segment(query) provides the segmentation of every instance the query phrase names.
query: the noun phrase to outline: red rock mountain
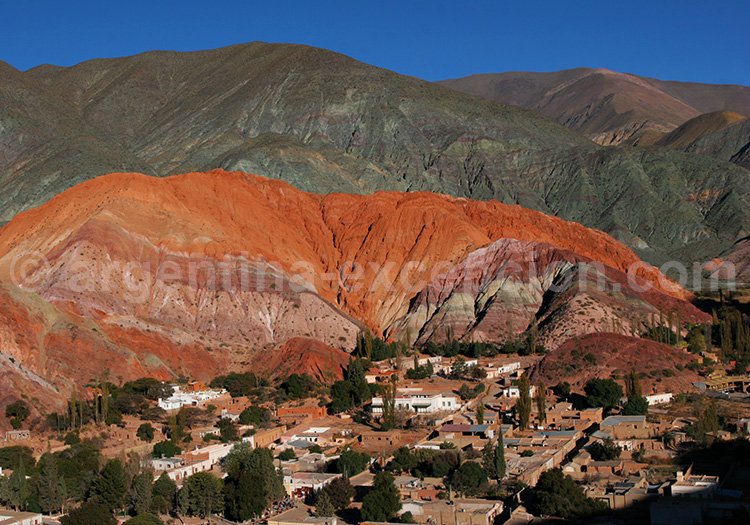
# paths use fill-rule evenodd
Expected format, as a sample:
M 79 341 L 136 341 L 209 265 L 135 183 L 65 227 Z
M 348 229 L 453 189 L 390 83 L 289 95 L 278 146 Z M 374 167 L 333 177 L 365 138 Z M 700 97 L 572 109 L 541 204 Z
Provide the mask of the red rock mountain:
M 460 273 L 464 281 L 482 277 L 473 286 L 495 313 L 510 290 L 524 288 L 531 294 L 524 305 L 508 305 L 514 332 L 524 331 L 536 315 L 549 326 L 550 340 L 560 344 L 563 338 L 612 325 L 613 301 L 635 301 L 647 310 L 678 309 L 686 319 L 701 319 L 701 314 L 684 300 L 689 294 L 652 267 L 642 264 L 632 251 L 604 233 L 521 207 L 427 193 L 380 192 L 370 195 L 304 193 L 282 181 L 220 170 L 158 178 L 132 173 L 102 176 L 74 187 L 35 209 L 19 214 L 0 231 L 0 279 L 21 287 L 5 284 L 1 327 L 5 355 L 13 357 L 22 381 L 57 385 L 62 395 L 76 381 L 87 381 L 106 367 L 124 379 L 148 375 L 168 377 L 184 374 L 204 380 L 228 368 L 279 369 L 279 361 L 271 354 L 282 345 L 281 356 L 312 348 L 313 358 L 300 358 L 298 367 L 316 375 L 339 374 L 345 356 L 335 348 L 350 350 L 363 324 L 379 334 L 404 337 L 404 327 L 418 330 L 422 339 L 442 336 L 416 317 L 414 307 L 434 308 L 466 325 L 458 337 L 503 340 L 507 316 L 477 311 L 456 315 L 454 291 L 444 277 Z M 606 311 L 588 326 L 578 325 L 568 334 L 548 311 L 564 309 L 585 280 L 578 277 L 582 266 L 595 263 L 605 283 L 596 300 Z M 499 287 L 497 271 L 489 277 L 477 269 L 500 269 L 507 262 L 523 263 L 524 270 Z M 545 294 L 566 271 L 575 277 L 551 296 Z M 650 292 L 634 292 L 628 283 L 627 270 L 633 283 L 650 284 Z

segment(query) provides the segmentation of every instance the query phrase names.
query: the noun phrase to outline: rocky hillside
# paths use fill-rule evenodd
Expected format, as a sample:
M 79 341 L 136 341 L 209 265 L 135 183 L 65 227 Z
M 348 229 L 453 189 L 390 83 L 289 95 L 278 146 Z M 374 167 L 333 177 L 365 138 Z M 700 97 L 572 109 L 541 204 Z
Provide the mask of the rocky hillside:
M 430 190 L 455 196 L 522 205 L 608 232 L 654 264 L 668 259 L 707 260 L 727 250 L 750 230 L 747 201 L 750 184 L 747 170 L 728 163 L 662 149 L 603 148 L 534 111 L 481 99 L 441 86 L 373 67 L 328 51 L 302 46 L 255 43 L 195 53 L 153 52 L 131 57 L 90 61 L 68 68 L 42 66 L 22 73 L 4 64 L 0 84 L 0 96 L 9 101 L 0 119 L 0 138 L 5 156 L 0 161 L 0 220 L 4 221 L 81 181 L 112 171 L 134 170 L 158 176 L 215 168 L 249 171 L 283 179 L 306 191 L 368 193 L 378 190 Z M 685 108 L 678 103 L 664 104 L 672 114 Z
M 644 394 L 663 392 L 695 392 L 692 382 L 702 380 L 698 374 L 684 367 L 695 358 L 688 351 L 655 342 L 613 333 L 594 333 L 580 337 L 572 338 L 565 344 L 546 355 L 535 371 L 532 378 L 535 383 L 542 379 L 547 385 L 556 385 L 563 380 L 569 382 L 577 392 L 582 392 L 585 384 L 593 378 L 623 377 L 633 369 L 640 375 Z
M 750 170 L 750 119 L 744 119 L 698 138 L 683 148 L 684 151 L 706 155 L 722 160 L 727 160 Z
M 295 367 L 317 375 L 337 374 L 361 327 L 368 326 L 377 333 L 401 337 L 405 325 L 423 340 L 443 336 L 421 312 L 437 303 L 441 317 L 474 325 L 454 337 L 499 341 L 525 330 L 533 319 L 539 319 L 542 334 L 557 345 L 564 337 L 638 322 L 623 305 L 628 304 L 640 311 L 681 310 L 686 320 L 702 315 L 683 299 L 690 295 L 637 258 L 632 251 L 604 233 L 534 211 L 493 201 L 475 201 L 423 192 L 362 195 L 304 193 L 282 181 L 220 170 L 160 178 L 137 174 L 114 174 L 87 181 L 61 194 L 40 207 L 18 215 L 0 231 L 0 278 L 6 283 L 0 323 L 6 367 L 15 366 L 14 380 L 56 387 L 62 393 L 107 368 L 127 379 L 144 375 L 172 378 L 181 374 L 206 379 L 226 369 L 283 370 L 274 349 L 287 356 L 306 349 Z M 454 276 L 461 275 L 468 289 L 478 290 L 473 317 L 466 317 L 471 300 L 458 302 Z M 583 296 L 582 304 L 573 308 L 596 320 L 571 324 L 559 309 Z M 525 290 L 526 303 L 500 305 L 515 290 Z M 593 297 L 597 305 L 589 309 L 586 297 Z M 513 318 L 510 333 L 505 315 Z
M 717 85 L 667 81 L 616 72 L 605 69 L 577 68 L 549 73 L 513 72 L 494 74 L 479 74 L 457 79 L 446 80 L 439 83 L 457 90 L 498 102 L 530 108 L 555 119 L 567 127 L 579 131 L 600 144 L 611 145 L 669 132 L 691 119 L 705 113 L 728 110 L 750 117 L 750 87 L 731 85 Z

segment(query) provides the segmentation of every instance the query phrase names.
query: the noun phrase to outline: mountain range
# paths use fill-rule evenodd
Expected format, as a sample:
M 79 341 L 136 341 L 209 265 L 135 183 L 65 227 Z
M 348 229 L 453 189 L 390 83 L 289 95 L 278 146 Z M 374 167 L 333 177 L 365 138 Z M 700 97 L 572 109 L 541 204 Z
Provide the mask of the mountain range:
M 75 186 L 39 207 L 16 215 L 0 232 L 0 327 L 5 385 L 26 385 L 49 403 L 62 403 L 66 392 L 92 378 L 92 370 L 112 369 L 123 381 L 147 375 L 164 378 L 189 377 L 207 380 L 227 369 L 246 369 L 273 375 L 289 368 L 272 355 L 305 356 L 311 347 L 313 361 L 297 367 L 335 376 L 364 326 L 382 337 L 421 344 L 455 339 L 503 343 L 538 324 L 541 342 L 552 351 L 574 336 L 611 330 L 633 338 L 659 312 L 678 312 L 684 321 L 701 322 L 711 318 L 689 303 L 690 294 L 639 259 L 631 250 L 602 232 L 518 206 L 457 198 L 426 192 L 380 192 L 370 195 L 305 193 L 282 181 L 242 173 L 217 170 L 158 178 L 134 173 L 102 176 Z
M 550 380 L 562 373 L 578 341 L 606 353 L 608 371 L 623 372 L 643 346 L 638 336 L 651 319 L 673 311 L 684 322 L 707 322 L 711 318 L 691 304 L 692 294 L 653 266 L 669 260 L 708 262 L 707 273 L 735 264 L 742 279 L 750 280 L 750 231 L 747 88 L 669 83 L 599 70 L 576 70 L 543 76 L 516 74 L 440 85 L 380 69 L 320 48 L 256 43 L 191 53 L 156 51 L 125 58 L 91 60 L 72 67 L 41 66 L 22 72 L 0 62 L 0 237 L 0 405 L 25 391 L 36 412 L 63 405 L 69 394 L 108 367 L 121 381 L 145 376 L 207 380 L 227 370 L 252 370 L 269 378 L 302 370 L 324 381 L 340 376 L 360 332 L 365 328 L 386 339 L 416 344 L 453 340 L 504 343 L 534 330 L 549 353 L 539 371 Z M 671 359 L 668 346 L 648 343 L 654 363 Z M 513 95 L 505 104 L 491 99 L 494 85 Z M 619 358 L 611 345 L 627 349 Z
M 116 171 L 134 171 L 159 176 L 218 168 L 252 172 L 283 179 L 306 191 L 364 193 L 380 190 L 433 191 L 456 196 L 518 204 L 610 233 L 650 262 L 708 260 L 728 251 L 750 232 L 750 214 L 746 205 L 750 184 L 747 170 L 735 164 L 663 148 L 602 147 L 535 111 L 481 99 L 441 86 L 363 64 L 337 53 L 305 46 L 253 43 L 194 53 L 152 52 L 125 58 L 92 60 L 72 67 L 39 66 L 24 73 L 2 64 L 0 134 L 4 155 L 0 162 L 0 220 L 5 221 L 86 179 Z M 741 99 L 743 91 L 728 90 L 727 100 Z M 714 95 L 703 95 L 693 97 L 702 102 Z
M 611 145 L 641 141 L 651 143 L 692 119 L 707 113 L 720 112 L 733 112 L 732 121 L 750 117 L 750 87 L 735 85 L 717 85 L 686 82 L 666 81 L 611 71 L 606 69 L 576 68 L 550 73 L 514 72 L 491 74 L 478 74 L 438 83 L 466 93 L 503 103 L 526 107 L 551 117 L 567 127 L 580 132 L 600 144 Z

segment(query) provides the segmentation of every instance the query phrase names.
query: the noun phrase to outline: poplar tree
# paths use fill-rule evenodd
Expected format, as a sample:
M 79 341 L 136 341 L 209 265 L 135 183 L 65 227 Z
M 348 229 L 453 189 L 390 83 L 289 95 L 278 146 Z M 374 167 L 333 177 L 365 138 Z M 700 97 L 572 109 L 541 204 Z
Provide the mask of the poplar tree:
M 518 381 L 519 397 L 515 405 L 519 420 L 519 424 L 522 430 L 528 429 L 530 417 L 531 408 L 530 383 L 529 379 L 525 371 L 524 371 Z
M 536 403 L 538 412 L 538 419 L 540 424 L 546 424 L 546 386 L 543 381 L 540 381 L 535 398 Z

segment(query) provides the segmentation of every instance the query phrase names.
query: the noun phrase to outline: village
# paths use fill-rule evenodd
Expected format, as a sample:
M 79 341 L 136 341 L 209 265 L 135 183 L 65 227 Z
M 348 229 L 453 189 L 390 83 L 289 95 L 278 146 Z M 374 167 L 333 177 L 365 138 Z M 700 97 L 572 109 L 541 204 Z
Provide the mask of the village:
M 542 389 L 529 383 L 527 372 L 539 359 L 538 355 L 470 358 L 414 355 L 413 359 L 385 359 L 364 370 L 364 382 L 377 393 L 365 399 L 360 410 L 332 411 L 312 395 L 259 405 L 250 397 L 195 381 L 166 386 L 152 409 L 165 414 L 162 425 L 135 415 L 123 415 L 120 423 L 102 428 L 92 423 L 76 430 L 76 438 L 98 440 L 103 458 L 136 460 L 157 479 L 165 475 L 179 488 L 197 473 L 209 473 L 219 479 L 227 477 L 225 459 L 240 442 L 246 447 L 269 449 L 282 479 L 286 497 L 264 513 L 263 521 L 274 525 L 355 523 L 365 521 L 359 512 L 378 472 L 391 473 L 399 496 L 398 516 L 402 522 L 426 524 L 461 523 L 474 524 L 527 523 L 535 519 L 532 492 L 546 474 L 559 472 L 577 482 L 587 500 L 628 514 L 630 521 L 659 524 L 673 523 L 678 512 L 683 522 L 710 523 L 711 517 L 731 515 L 746 503 L 735 482 L 746 473 L 729 471 L 729 479 L 698 473 L 678 461 L 680 446 L 699 439 L 709 443 L 747 438 L 750 420 L 742 416 L 722 428 L 709 428 L 700 436 L 691 430 L 701 426 L 701 417 L 689 409 L 685 393 L 657 392 L 641 396 L 646 404 L 645 414 L 625 415 L 629 400 L 625 396 L 594 406 L 581 406 L 581 399 L 559 387 Z M 37 435 L 31 430 L 15 430 L 5 433 L 6 447 L 29 447 L 35 456 L 63 451 L 69 446 L 71 432 L 60 442 L 53 431 Z M 353 489 L 352 502 L 325 517 L 316 512 L 315 497 L 334 482 L 346 479 Z M 477 479 L 460 479 L 451 458 L 459 464 L 481 465 Z M 503 473 L 487 466 L 487 453 L 500 447 Z M 13 524 L 42 523 L 42 514 L 18 512 Z M 694 387 L 697 396 L 702 390 L 732 387 L 724 380 L 714 379 Z M 185 425 L 178 443 L 174 424 L 187 413 L 192 414 L 190 425 Z M 346 458 L 350 455 L 367 459 L 355 467 Z M 202 518 L 182 517 L 183 523 L 203 523 Z M 1 474 L 7 478 L 13 470 L 5 468 Z

